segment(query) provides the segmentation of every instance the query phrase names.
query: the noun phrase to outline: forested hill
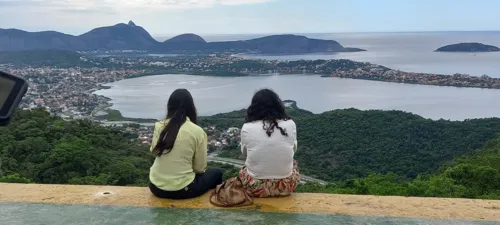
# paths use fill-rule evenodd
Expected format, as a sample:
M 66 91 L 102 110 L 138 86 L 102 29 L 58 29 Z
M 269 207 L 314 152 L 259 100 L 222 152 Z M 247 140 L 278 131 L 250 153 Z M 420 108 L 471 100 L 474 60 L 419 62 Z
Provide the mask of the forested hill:
M 321 178 L 331 180 L 343 180 L 358 177 L 364 177 L 372 173 L 382 173 L 393 172 L 398 175 L 411 178 L 436 171 L 442 164 L 450 161 L 455 157 L 470 153 L 479 148 L 487 141 L 497 136 L 500 132 L 500 119 L 478 119 L 463 121 L 429 120 L 416 115 L 399 111 L 380 111 L 376 110 L 364 111 L 353 109 L 337 110 L 309 117 L 297 118 L 299 150 L 296 157 L 299 161 L 302 171 L 306 174 L 314 174 Z
M 130 185 L 146 185 L 148 181 L 149 168 L 152 164 L 153 157 L 149 153 L 148 146 L 140 145 L 136 142 L 132 142 L 120 131 L 98 125 L 86 120 L 68 122 L 56 117 L 51 116 L 42 109 L 30 111 L 18 111 L 15 116 L 7 127 L 0 127 L 0 157 L 1 161 L 0 174 L 0 181 L 28 182 L 62 184 Z
M 0 64 L 12 64 L 18 66 L 30 66 L 35 67 L 52 66 L 65 68 L 70 67 L 85 67 L 96 66 L 88 61 L 86 57 L 76 52 L 61 50 L 32 50 L 30 51 L 4 52 L 0 52 Z
M 373 195 L 409 196 L 428 197 L 448 197 L 469 198 L 492 199 L 500 200 L 500 137 L 487 142 L 484 147 L 465 156 L 458 158 L 444 166 L 436 173 L 429 175 L 420 175 L 416 178 L 411 180 L 393 173 L 381 174 L 371 174 L 365 178 L 348 180 L 338 183 L 332 183 L 325 186 L 314 184 L 308 184 L 300 186 L 297 191 L 302 192 L 314 192 L 327 193 Z
M 377 110 L 363 111 L 355 109 L 336 110 L 320 114 L 298 113 L 299 107 L 290 112 L 297 125 L 299 151 L 296 155 L 301 171 L 305 174 L 326 180 L 337 181 L 367 176 L 372 173 L 386 173 L 391 172 L 406 178 L 413 178 L 420 174 L 428 174 L 437 171 L 440 166 L 450 161 L 455 157 L 470 153 L 479 148 L 487 141 L 497 136 L 500 132 L 500 119 L 478 119 L 463 121 L 431 120 L 409 113 L 398 111 L 381 111 Z M 244 110 L 201 118 L 202 126 L 215 125 L 220 128 L 235 127 L 241 127 L 244 121 Z M 223 156 L 239 157 L 240 153 L 238 148 L 224 149 Z
M 339 192 L 343 193 L 464 197 L 496 196 L 494 192 L 500 190 L 495 182 L 485 182 L 488 178 L 497 179 L 500 162 L 498 151 L 500 140 L 492 141 L 481 151 L 477 151 L 489 140 L 495 138 L 500 131 L 500 119 L 479 119 L 463 121 L 428 120 L 413 114 L 397 111 L 363 111 L 354 109 L 338 110 L 317 114 L 290 107 L 289 114 L 295 114 L 294 119 L 297 124 L 299 148 L 296 156 L 302 173 L 332 181 L 335 185 L 322 188 L 304 186 L 305 190 L 310 191 Z M 146 146 L 130 140 L 126 134 L 112 128 L 104 127 L 86 120 L 68 122 L 50 115 L 42 109 L 30 111 L 18 111 L 9 126 L 0 128 L 0 182 L 23 182 L 116 185 L 147 185 L 148 171 L 153 159 Z M 201 123 L 219 126 L 242 126 L 244 111 L 236 112 L 201 118 Z M 418 191 L 408 188 L 418 185 Z M 444 168 L 447 172 L 440 172 L 439 168 Z M 394 189 L 382 189 L 389 186 Z M 481 153 L 489 152 L 486 156 Z

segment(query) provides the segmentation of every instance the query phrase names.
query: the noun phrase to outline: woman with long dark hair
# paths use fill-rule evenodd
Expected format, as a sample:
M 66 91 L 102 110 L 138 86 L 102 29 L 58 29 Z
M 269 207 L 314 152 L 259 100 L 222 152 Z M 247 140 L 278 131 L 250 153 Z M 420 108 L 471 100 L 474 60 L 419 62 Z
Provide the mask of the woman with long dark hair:
M 286 114 L 284 104 L 277 94 L 271 90 L 267 89 L 262 89 L 255 94 L 247 111 L 246 121 L 241 130 L 241 148 L 242 152 L 246 157 L 245 167 L 240 170 L 240 178 L 248 193 L 254 197 L 274 197 L 290 195 L 300 181 L 300 176 L 296 162 L 294 160 L 294 155 L 297 148 L 296 126 L 293 120 Z
M 170 96 L 167 106 L 168 112 L 165 120 L 160 121 L 155 124 L 152 146 L 150 150 L 156 158 L 151 168 L 149 177 L 150 181 L 149 188 L 154 195 L 161 198 L 178 199 L 184 199 L 197 197 L 216 187 L 218 184 L 222 183 L 222 172 L 218 169 L 207 169 L 207 136 L 203 129 L 197 125 L 197 114 L 193 99 L 190 93 L 185 89 L 177 89 Z

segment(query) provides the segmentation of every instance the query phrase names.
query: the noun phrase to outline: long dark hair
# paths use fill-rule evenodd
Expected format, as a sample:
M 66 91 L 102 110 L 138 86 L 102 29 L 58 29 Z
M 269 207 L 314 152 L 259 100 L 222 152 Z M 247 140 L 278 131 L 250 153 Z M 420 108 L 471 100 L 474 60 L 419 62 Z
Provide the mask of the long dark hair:
M 193 99 L 189 91 L 185 89 L 176 89 L 170 96 L 167 106 L 167 114 L 166 118 L 170 119 L 168 123 L 164 128 L 160 134 L 158 141 L 152 152 L 156 156 L 160 156 L 164 154 L 169 153 L 172 149 L 181 126 L 185 123 L 188 117 L 192 123 L 197 123 L 197 114 Z
M 269 89 L 262 89 L 255 94 L 252 99 L 251 104 L 247 110 L 246 122 L 252 122 L 262 120 L 263 122 L 263 128 L 266 132 L 269 137 L 271 136 L 275 128 L 279 129 L 282 135 L 288 136 L 288 133 L 282 128 L 278 124 L 278 120 L 287 120 L 292 119 L 285 113 L 285 107 L 282 101 L 277 94 L 273 91 Z

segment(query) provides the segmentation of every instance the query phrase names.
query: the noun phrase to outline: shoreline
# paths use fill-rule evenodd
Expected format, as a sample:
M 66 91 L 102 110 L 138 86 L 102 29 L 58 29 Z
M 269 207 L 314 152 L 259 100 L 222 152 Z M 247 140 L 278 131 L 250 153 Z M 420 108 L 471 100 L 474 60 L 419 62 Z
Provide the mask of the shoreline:
M 323 78 L 337 78 L 359 80 L 375 81 L 379 82 L 394 83 L 416 85 L 421 85 L 443 87 L 468 88 L 486 89 L 490 89 L 499 90 L 500 86 L 496 87 L 486 86 L 470 86 L 454 84 L 441 84 L 437 83 L 435 84 L 419 82 L 407 80 L 402 81 L 398 80 L 371 78 L 367 76 L 357 76 L 359 77 L 334 75 L 321 73 L 288 72 L 284 73 L 283 72 L 254 74 L 246 73 L 235 73 L 238 75 L 217 75 L 225 72 L 188 72 L 176 71 L 178 72 L 168 71 L 170 72 L 147 73 L 145 74 L 128 77 L 114 81 L 112 82 L 118 82 L 118 81 L 151 76 L 185 75 L 192 76 L 224 77 L 258 77 L 273 76 L 277 75 L 280 76 L 295 75 L 312 76 L 319 76 Z M 103 87 L 95 90 L 96 91 L 104 89 L 110 89 L 114 87 L 107 84 L 99 86 Z M 452 77 L 455 75 L 425 74 L 428 76 Z M 474 78 L 482 78 L 477 76 L 469 76 L 467 77 Z M 404 73 L 411 73 L 418 74 L 413 72 L 408 72 L 398 71 Z M 490 77 L 490 79 L 498 79 L 500 83 L 500 78 L 496 78 Z M 228 71 L 227 73 L 233 73 Z
M 111 103 L 108 104 L 104 104 L 97 107 L 93 110 L 92 114 L 102 112 L 106 114 L 95 116 L 97 115 L 90 115 L 91 119 L 100 123 L 107 123 L 114 124 L 129 123 L 148 124 L 152 123 L 154 124 L 159 119 L 145 118 L 138 118 L 124 117 L 121 113 L 121 111 L 114 109 L 110 108 L 114 105 Z
M 365 78 L 345 77 L 337 76 L 325 75 L 321 75 L 322 78 L 336 78 L 345 79 L 358 80 L 371 81 L 389 83 L 399 84 L 414 85 L 432 86 L 437 87 L 461 88 L 474 89 L 479 89 L 496 90 L 500 90 L 500 87 L 496 88 L 484 87 L 461 86 L 457 85 L 451 85 L 433 84 L 429 84 L 413 82 L 407 82 L 395 81 L 385 80 L 373 79 Z M 447 76 L 452 76 L 450 75 L 444 75 Z
M 144 73 L 124 77 L 105 84 L 97 84 L 91 93 L 105 99 L 107 103 L 97 106 L 90 115 L 91 119 L 102 120 L 94 115 L 95 110 L 101 108 L 100 111 L 117 111 L 112 108 L 111 99 L 103 95 L 94 94 L 96 91 L 114 88 L 110 83 L 129 79 L 152 76 L 182 75 L 220 77 L 239 77 L 262 76 L 283 76 L 290 75 L 319 76 L 323 78 L 328 78 L 333 77 L 345 79 L 362 80 L 391 83 L 407 84 L 412 85 L 422 85 L 442 87 L 469 88 L 488 89 L 500 89 L 500 78 L 493 78 L 486 76 L 473 76 L 462 74 L 449 75 L 407 72 L 391 69 L 380 65 L 349 60 L 321 60 L 325 63 L 319 65 L 327 67 L 325 68 L 312 71 L 304 69 L 300 72 L 292 67 L 275 67 L 279 64 L 272 64 L 273 60 L 251 59 L 247 59 L 238 54 L 232 54 L 230 57 L 238 58 L 243 60 L 260 61 L 264 61 L 269 63 L 276 69 L 269 69 L 267 73 L 246 70 L 242 72 L 218 70 L 212 71 L 202 71 L 193 69 L 182 71 L 178 70 L 154 68 L 150 71 L 144 71 Z M 140 118 L 129 118 L 121 116 L 117 118 L 135 121 L 151 121 L 154 119 Z M 288 63 L 292 62 L 299 63 L 313 63 L 318 60 L 297 60 L 293 61 L 284 61 L 279 63 Z M 330 73 L 326 73 L 331 66 L 340 68 Z M 344 67 L 341 63 L 355 63 L 349 67 Z M 332 63 L 334 65 L 323 65 Z
M 339 79 L 362 80 L 369 81 L 391 83 L 396 84 L 422 86 L 435 86 L 436 88 L 440 88 L 444 87 L 449 88 L 473 88 L 475 87 L 462 87 L 458 86 L 438 85 L 432 85 L 416 83 L 395 82 L 375 80 L 369 79 L 363 79 L 340 77 L 332 77 Z M 139 118 L 127 117 L 123 116 L 123 119 L 117 120 L 107 121 L 110 122 L 133 122 L 137 123 L 157 121 L 156 119 L 148 118 Z M 268 76 L 321 76 L 317 74 L 309 74 L 297 73 L 293 74 L 289 73 L 290 74 L 271 74 L 251 75 L 247 75 L 248 77 L 261 76 L 265 77 Z M 429 119 L 435 121 L 439 120 L 462 121 L 472 119 L 478 119 L 491 118 L 491 116 L 479 117 L 475 117 L 460 119 L 434 118 L 421 116 L 426 119 Z M 119 111 L 112 108 L 113 104 L 109 102 L 113 100 L 103 95 L 98 95 L 108 99 L 107 104 L 99 106 L 104 107 L 103 110 Z M 420 116 L 420 114 L 402 109 L 359 109 L 363 111 L 371 110 L 394 111 L 408 112 Z M 197 76 L 201 75 L 185 74 L 155 74 L 153 75 L 144 75 L 138 76 L 133 78 L 145 77 L 150 76 L 161 76 L 178 75 Z M 223 111 L 219 112 L 208 115 L 202 117 L 208 117 L 216 115 L 241 110 L 239 109 L 233 109 L 235 110 Z M 315 114 L 319 114 L 330 111 L 336 109 L 332 109 L 328 110 L 314 113 Z M 132 79 L 132 78 L 126 78 L 115 81 L 116 82 L 123 80 Z M 498 90 L 492 88 L 475 88 L 477 89 L 489 89 Z M 100 121 L 103 121 L 102 118 L 94 118 Z M 108 85 L 114 87 L 113 85 L 105 84 L 104 85 Z M 324 75 L 320 77 L 325 78 Z M 336 110 L 342 110 L 341 108 Z
M 100 123 L 113 123 L 117 124 L 122 123 L 137 123 L 142 124 L 142 123 L 146 124 L 153 123 L 159 120 L 156 119 L 148 118 L 135 118 L 125 117 L 120 113 L 122 112 L 111 107 L 115 104 L 111 103 L 112 99 L 106 96 L 98 94 L 95 94 L 95 92 L 100 90 L 113 88 L 114 87 L 106 84 L 104 85 L 99 85 L 99 87 L 106 87 L 104 88 L 97 88 L 92 90 L 91 94 L 95 95 L 102 98 L 106 99 L 106 103 L 98 105 L 97 107 L 93 109 L 89 116 L 91 120 L 96 121 Z M 114 112 L 115 116 L 111 116 L 114 119 L 110 119 L 110 114 Z M 100 114 L 102 115 L 95 115 Z M 130 78 L 125 78 L 128 79 Z M 124 80 L 126 79 L 121 79 Z M 119 81 L 121 80 L 116 80 Z

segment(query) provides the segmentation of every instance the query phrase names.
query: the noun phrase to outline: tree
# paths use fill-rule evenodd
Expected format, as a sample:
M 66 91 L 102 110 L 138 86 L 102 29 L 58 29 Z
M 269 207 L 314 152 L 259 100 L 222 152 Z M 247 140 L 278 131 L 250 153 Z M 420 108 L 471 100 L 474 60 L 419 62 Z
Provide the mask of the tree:
M 444 172 L 444 175 L 454 180 L 459 185 L 466 187 L 470 190 L 473 191 L 472 196 L 484 195 L 489 193 L 493 191 L 500 190 L 500 172 L 492 167 L 479 165 L 463 164 L 459 164 L 459 165 L 449 168 Z
M 0 176 L 0 183 L 32 183 L 34 182 L 29 179 L 22 177 L 18 174 L 9 174 L 11 175 L 4 176 Z

